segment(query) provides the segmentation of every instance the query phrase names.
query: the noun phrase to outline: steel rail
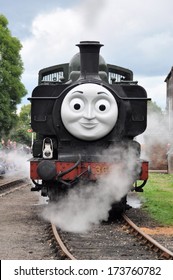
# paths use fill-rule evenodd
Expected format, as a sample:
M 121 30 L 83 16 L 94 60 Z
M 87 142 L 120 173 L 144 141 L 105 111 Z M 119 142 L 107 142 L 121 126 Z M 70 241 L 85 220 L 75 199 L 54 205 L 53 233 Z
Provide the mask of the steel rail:
M 172 252 L 163 246 L 155 240 L 152 237 L 145 233 L 138 227 L 124 214 L 122 215 L 127 224 L 131 227 L 138 233 L 153 246 L 154 246 L 161 251 L 161 257 L 165 258 L 166 259 L 173 259 L 173 252 Z
M 66 256 L 71 260 L 76 260 L 76 258 L 72 255 L 64 244 L 62 240 L 61 239 L 60 235 L 58 234 L 56 226 L 53 224 L 51 224 L 52 229 L 54 236 L 54 237 L 56 240 L 56 241 L 61 249 L 64 255 Z
M 0 185 L 0 197 L 2 197 L 13 192 L 22 188 L 29 185 L 29 184 L 30 183 L 25 181 L 26 178 L 22 178 L 24 179 L 19 179 L 12 181 L 7 182 L 4 184 Z

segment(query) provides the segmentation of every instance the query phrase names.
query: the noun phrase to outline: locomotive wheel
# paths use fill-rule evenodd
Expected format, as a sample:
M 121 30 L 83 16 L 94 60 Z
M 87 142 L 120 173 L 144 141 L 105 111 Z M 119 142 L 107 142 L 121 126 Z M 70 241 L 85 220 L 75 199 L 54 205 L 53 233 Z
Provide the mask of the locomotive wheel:
M 109 211 L 109 216 L 108 220 L 111 221 L 117 220 L 116 219 L 121 217 L 122 213 L 124 213 L 125 212 L 127 208 L 127 203 L 126 205 L 127 199 L 127 197 L 125 196 L 119 201 L 121 202 L 117 202 L 113 203 L 111 209 Z
M 56 203 L 62 198 L 67 195 L 68 191 L 68 189 L 66 188 L 61 188 L 61 186 L 57 187 L 59 188 L 49 188 L 48 192 L 49 202 L 52 203 Z

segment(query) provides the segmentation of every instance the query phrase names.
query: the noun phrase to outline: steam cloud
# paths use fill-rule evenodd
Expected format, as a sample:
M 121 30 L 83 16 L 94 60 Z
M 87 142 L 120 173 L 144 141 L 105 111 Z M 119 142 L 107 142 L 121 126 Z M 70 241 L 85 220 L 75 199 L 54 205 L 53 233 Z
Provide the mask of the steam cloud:
M 155 112 L 150 112 L 148 116 L 147 127 L 146 131 L 141 135 L 142 136 L 137 137 L 137 141 L 140 142 L 142 148 L 142 152 L 141 157 L 151 162 L 152 160 L 154 150 L 153 149 L 158 147 L 158 152 L 157 157 L 159 161 L 163 160 L 163 158 L 164 154 L 166 159 L 166 153 L 169 153 L 169 146 L 171 145 L 172 139 L 171 141 L 171 136 L 169 130 L 168 118 L 166 114 L 159 114 Z
M 120 201 L 123 196 L 126 195 L 132 186 L 134 178 L 140 169 L 140 164 L 137 160 L 136 150 L 132 147 L 125 149 L 121 147 L 115 147 L 115 148 L 105 151 L 102 156 L 105 161 L 115 160 L 118 164 L 113 164 L 111 169 L 107 176 L 103 176 L 99 178 L 97 184 L 92 184 L 88 186 L 80 186 L 69 191 L 68 195 L 61 199 L 56 203 L 48 205 L 44 211 L 43 215 L 46 220 L 49 220 L 63 230 L 73 232 L 83 232 L 87 231 L 95 224 L 97 224 L 104 220 L 107 220 L 112 203 Z
M 29 163 L 28 161 L 30 157 L 31 159 L 31 154 L 29 153 L 27 153 L 21 149 L 16 149 L 18 150 L 4 150 L 0 152 L 0 157 L 5 167 L 6 174 L 5 172 L 4 177 L 17 176 L 29 178 Z

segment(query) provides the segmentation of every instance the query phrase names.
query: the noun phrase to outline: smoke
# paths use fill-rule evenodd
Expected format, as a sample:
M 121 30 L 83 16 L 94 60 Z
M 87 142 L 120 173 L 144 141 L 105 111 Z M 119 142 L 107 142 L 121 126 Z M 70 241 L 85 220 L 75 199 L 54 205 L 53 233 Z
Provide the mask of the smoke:
M 30 157 L 31 159 L 31 154 L 21 149 L 11 150 L 6 150 L 8 149 L 1 151 L 0 156 L 1 159 L 5 168 L 5 173 L 4 177 L 18 176 L 22 177 L 29 178 L 30 173 L 29 172 L 29 163 L 28 161 Z
M 140 197 L 135 193 L 137 192 L 129 192 L 127 197 L 127 201 L 128 205 L 129 205 L 133 208 L 135 209 L 136 208 L 140 208 L 144 200 L 144 199 Z
M 147 128 L 146 130 L 142 135 L 137 137 L 137 140 L 141 145 L 142 150 L 141 157 L 149 161 L 151 169 L 165 169 L 167 164 L 167 155 L 169 151 L 169 147 L 171 143 L 172 142 L 171 137 L 169 130 L 169 124 L 167 115 L 163 113 L 153 112 L 152 111 L 148 113 Z
M 73 189 L 71 189 L 67 195 L 59 200 L 56 204 L 49 204 L 45 209 L 43 216 L 45 219 L 50 221 L 63 230 L 73 232 L 85 232 L 91 229 L 92 226 L 98 224 L 102 221 L 106 221 L 109 215 L 109 211 L 113 203 L 120 201 L 128 192 L 132 186 L 135 178 L 140 169 L 140 165 L 137 159 L 136 149 L 133 147 L 122 147 L 118 146 L 106 151 L 101 155 L 105 162 L 113 162 L 110 170 L 108 174 L 98 178 L 97 182 L 89 185 L 80 185 Z
M 169 132 L 168 119 L 166 115 L 167 114 L 161 113 L 163 114 L 159 114 L 155 112 L 150 112 L 148 116 L 148 123 L 147 128 L 144 134 L 144 136 L 149 137 L 148 142 L 152 144 L 155 143 L 163 144 L 167 144 L 169 141 Z
M 95 29 L 96 27 L 99 23 L 98 19 L 103 16 L 104 16 L 104 11 L 107 4 L 105 0 L 100 0 L 98 5 L 98 1 L 96 0 L 85 0 L 87 1 L 83 1 L 79 7 L 78 6 L 79 14 L 82 14 L 82 18 L 83 20 L 84 26 L 91 27 Z

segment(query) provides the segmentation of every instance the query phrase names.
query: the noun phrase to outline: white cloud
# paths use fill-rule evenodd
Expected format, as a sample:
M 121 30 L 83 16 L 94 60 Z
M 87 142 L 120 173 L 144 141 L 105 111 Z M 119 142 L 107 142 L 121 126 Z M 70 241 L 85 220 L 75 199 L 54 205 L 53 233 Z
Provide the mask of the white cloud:
M 143 1 L 131 0 L 130 5 L 128 0 L 115 1 L 113 0 L 86 0 L 71 8 L 63 7 L 57 7 L 49 13 L 44 13 L 40 14 L 33 20 L 31 28 L 31 36 L 23 41 L 22 59 L 24 60 L 25 72 L 23 78 L 26 85 L 32 84 L 31 77 L 37 77 L 37 73 L 41 68 L 61 63 L 68 62 L 71 58 L 79 49 L 74 45 L 82 40 L 97 40 L 106 45 L 101 49 L 101 53 L 107 62 L 132 69 L 135 75 L 146 77 L 144 82 L 155 97 L 159 100 L 160 104 L 164 102 L 161 100 L 163 95 L 162 91 L 164 87 L 164 79 L 169 71 L 173 63 L 170 59 L 172 54 L 173 36 L 173 32 L 170 27 L 172 26 L 173 20 L 172 16 L 173 4 L 171 0 L 160 1 L 154 0 L 147 0 Z
M 40 67 L 63 62 L 65 58 L 69 60 L 72 53 L 69 49 L 73 49 L 74 52 L 74 44 L 71 45 L 77 29 L 80 29 L 79 23 L 79 19 L 75 13 L 75 11 L 67 9 L 65 10 L 59 8 L 49 14 L 42 14 L 36 17 L 33 22 L 31 32 L 32 32 L 32 36 L 23 41 L 23 45 L 22 56 L 27 66 L 32 69 L 36 64 L 40 69 Z M 55 60 L 58 59 L 58 61 Z
M 165 76 L 155 76 L 147 77 L 137 76 L 136 79 L 138 80 L 138 84 L 144 87 L 147 93 L 148 97 L 152 99 L 152 101 L 157 103 L 158 106 L 162 108 L 162 110 L 165 110 L 166 108 L 166 83 L 164 82 L 165 78 Z

